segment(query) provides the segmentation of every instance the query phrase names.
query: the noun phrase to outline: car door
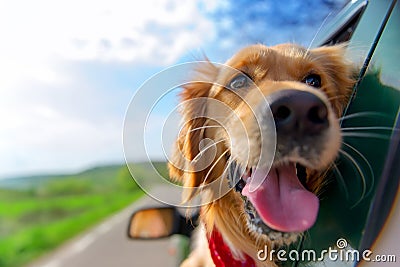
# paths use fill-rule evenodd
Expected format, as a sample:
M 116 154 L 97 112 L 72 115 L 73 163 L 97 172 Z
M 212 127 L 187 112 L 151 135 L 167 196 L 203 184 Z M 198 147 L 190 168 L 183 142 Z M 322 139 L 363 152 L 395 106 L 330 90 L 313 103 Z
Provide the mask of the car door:
M 398 63 L 400 52 L 397 47 L 400 40 L 398 28 L 400 24 L 399 4 L 394 1 L 351 1 L 325 29 L 324 35 L 317 40 L 316 45 L 334 44 L 348 41 L 348 56 L 361 67 L 351 101 L 341 121 L 344 138 L 340 158 L 333 169 L 331 181 L 326 192 L 322 195 L 320 214 L 316 224 L 302 240 L 299 250 L 314 249 L 318 256 L 325 249 L 337 247 L 339 241 L 346 241 L 344 250 L 356 250 L 360 253 L 371 247 L 379 234 L 389 214 L 398 189 L 399 175 L 395 168 L 400 160 L 397 150 L 399 129 L 400 77 L 400 67 Z M 345 260 L 341 263 L 351 266 L 363 257 Z M 339 266 L 337 261 L 331 266 Z

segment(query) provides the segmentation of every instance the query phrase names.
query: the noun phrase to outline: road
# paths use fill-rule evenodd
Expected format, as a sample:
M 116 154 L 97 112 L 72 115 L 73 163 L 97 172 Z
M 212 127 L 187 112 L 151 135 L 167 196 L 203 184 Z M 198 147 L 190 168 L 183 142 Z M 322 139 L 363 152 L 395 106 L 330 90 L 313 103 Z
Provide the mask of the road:
M 53 252 L 28 265 L 27 267 L 108 267 L 150 267 L 154 266 L 173 267 L 178 266 L 179 253 L 178 246 L 180 238 L 175 236 L 171 238 L 147 241 L 137 241 L 129 240 L 126 235 L 128 222 L 132 212 L 140 207 L 152 205 L 156 203 L 154 200 L 146 196 L 117 214 L 107 219 L 94 228 L 89 230 L 80 236 L 71 240 L 57 249 Z M 168 197 L 176 197 L 176 195 L 168 193 Z M 163 190 L 159 188 L 155 190 Z

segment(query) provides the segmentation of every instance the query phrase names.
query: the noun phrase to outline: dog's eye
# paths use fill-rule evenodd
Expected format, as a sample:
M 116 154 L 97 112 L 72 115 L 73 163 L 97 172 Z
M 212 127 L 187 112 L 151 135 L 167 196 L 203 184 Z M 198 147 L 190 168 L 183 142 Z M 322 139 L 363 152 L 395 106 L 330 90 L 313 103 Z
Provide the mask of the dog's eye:
M 228 87 L 235 90 L 244 88 L 248 86 L 249 84 L 249 79 L 250 79 L 247 75 L 243 74 L 240 74 L 235 77 L 229 82 Z
M 303 82 L 308 85 L 316 88 L 320 88 L 321 86 L 321 77 L 319 75 L 315 74 L 311 74 L 307 76 L 303 79 Z

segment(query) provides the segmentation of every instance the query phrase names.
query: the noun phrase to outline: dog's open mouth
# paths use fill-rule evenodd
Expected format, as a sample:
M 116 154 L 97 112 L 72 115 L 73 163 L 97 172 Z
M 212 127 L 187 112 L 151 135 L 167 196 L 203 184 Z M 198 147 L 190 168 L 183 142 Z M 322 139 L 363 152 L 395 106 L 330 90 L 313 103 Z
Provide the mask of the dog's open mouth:
M 233 162 L 230 167 L 228 178 L 232 187 L 234 184 L 236 191 L 241 193 L 245 203 L 245 210 L 248 215 L 251 228 L 259 233 L 270 235 L 272 233 L 297 233 L 305 231 L 314 224 L 317 217 L 319 206 L 319 201 L 316 195 L 306 189 L 305 178 L 306 180 L 305 168 L 299 164 L 293 162 L 282 164 L 274 164 L 272 168 L 268 170 L 248 168 L 240 173 L 237 168 L 237 164 Z M 256 189 L 250 188 L 251 181 L 256 178 L 264 180 Z

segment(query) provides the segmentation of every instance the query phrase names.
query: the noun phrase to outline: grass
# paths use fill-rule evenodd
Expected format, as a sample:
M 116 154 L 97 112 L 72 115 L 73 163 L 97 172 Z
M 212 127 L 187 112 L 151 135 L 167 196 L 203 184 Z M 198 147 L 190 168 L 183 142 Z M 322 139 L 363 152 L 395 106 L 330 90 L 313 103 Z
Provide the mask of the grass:
M 120 210 L 140 198 L 143 194 L 131 177 L 126 167 L 120 166 L 110 168 L 98 168 L 71 176 L 57 176 L 53 178 L 39 179 L 40 183 L 23 189 L 0 189 L 0 267 L 15 267 L 22 266 L 42 255 L 52 250 L 64 242 L 98 223 L 103 219 Z

